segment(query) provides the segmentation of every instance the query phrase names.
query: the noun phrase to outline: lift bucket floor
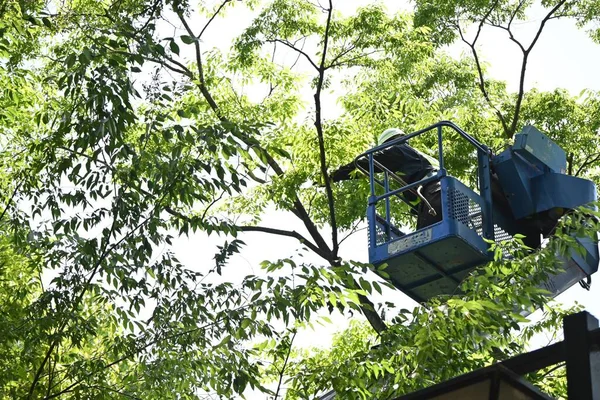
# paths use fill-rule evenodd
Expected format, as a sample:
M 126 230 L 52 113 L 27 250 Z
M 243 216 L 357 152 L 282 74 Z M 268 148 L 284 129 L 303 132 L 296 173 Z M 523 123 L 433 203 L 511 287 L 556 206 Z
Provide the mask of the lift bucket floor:
M 418 250 L 386 260 L 388 265 L 384 270 L 389 275 L 393 284 L 416 301 L 423 302 L 435 296 L 442 295 L 450 295 L 458 293 L 458 287 L 461 281 L 476 267 L 489 261 L 491 256 L 482 253 L 470 245 L 459 236 L 445 238 L 427 245 Z

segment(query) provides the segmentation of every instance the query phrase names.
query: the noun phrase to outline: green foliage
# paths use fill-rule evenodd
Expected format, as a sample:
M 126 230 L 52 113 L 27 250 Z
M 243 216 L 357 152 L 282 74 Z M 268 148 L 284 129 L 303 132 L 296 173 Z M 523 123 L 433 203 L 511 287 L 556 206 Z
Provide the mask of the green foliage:
M 600 99 L 597 92 L 586 91 L 577 96 L 571 96 L 566 91 L 557 89 L 553 92 L 541 92 L 534 90 L 528 93 L 524 104 L 523 123 L 534 125 L 545 132 L 564 149 L 568 149 L 567 159 L 568 163 L 566 172 L 571 175 L 580 176 L 585 176 L 598 182 L 598 172 L 596 167 L 598 154 L 588 150 L 598 148 L 599 142 L 598 131 L 600 127 Z
M 5 1 L 0 7 L 0 199 L 0 395 L 15 398 L 235 398 L 253 393 L 276 397 L 307 398 L 334 387 L 343 398 L 378 398 L 419 388 L 519 352 L 534 333 L 557 328 L 564 311 L 552 305 L 539 323 L 525 327 L 519 311 L 545 306 L 545 294 L 534 285 L 556 266 L 556 251 L 574 243 L 561 232 L 545 252 L 494 263 L 464 283 L 464 294 L 398 313 L 390 302 L 372 304 L 369 299 L 393 286 L 371 274 L 371 266 L 343 259 L 338 252 L 341 234 L 356 232 L 364 218 L 367 183 L 361 178 L 331 186 L 327 175 L 371 146 L 379 132 L 393 125 L 410 132 L 442 119 L 451 119 L 497 151 L 505 147 L 509 130 L 498 116 L 521 110 L 511 122 L 536 124 L 569 151 L 570 173 L 597 178 L 596 132 L 599 126 L 597 93 L 589 92 L 577 98 L 559 90 L 549 93 L 534 91 L 515 97 L 502 82 L 485 79 L 486 94 L 481 91 L 481 66 L 469 58 L 453 59 L 438 48 L 454 38 L 453 17 L 478 22 L 491 3 L 455 2 L 417 3 L 416 13 L 390 14 L 379 2 L 348 15 L 304 1 L 287 0 L 209 3 L 83 0 L 68 2 Z M 254 231 L 285 236 L 303 249 L 285 259 L 264 261 L 260 275 L 235 276 L 235 258 L 245 245 L 241 234 Z M 347 316 L 366 315 L 372 326 L 355 322 L 326 350 L 297 350 L 294 337 L 335 311 Z M 217 234 L 222 241 L 209 265 L 185 266 L 175 256 L 173 242 L 186 236 L 195 240 Z M 474 165 L 465 143 L 445 136 L 446 161 L 452 174 L 472 184 Z M 209 48 L 211 40 L 234 12 L 255 14 L 229 50 Z M 593 2 L 566 3 L 560 14 L 583 23 L 596 20 Z M 265 215 L 272 209 L 286 211 L 301 227 L 285 230 L 259 225 Z M 510 16 L 516 5 L 501 1 L 490 18 L 497 23 Z M 533 375 L 552 393 L 564 391 L 563 380 Z M 435 156 L 436 140 L 426 136 L 411 143 Z M 597 230 L 596 225 L 572 217 L 571 229 Z M 332 96 L 337 96 L 340 110 L 329 111 Z M 520 249 L 518 239 L 503 251 Z
M 478 23 L 482 21 L 495 26 L 504 26 L 513 22 L 526 19 L 528 13 L 532 8 L 542 6 L 545 11 L 557 9 L 553 18 L 572 18 L 582 27 L 589 27 L 598 21 L 598 4 L 597 0 L 581 1 L 550 1 L 544 0 L 540 2 L 528 1 L 518 1 L 504 0 L 500 1 L 482 0 L 464 0 L 458 1 L 440 0 L 438 1 L 416 1 L 415 22 L 419 25 L 424 25 L 433 29 L 437 41 L 442 44 L 450 43 L 465 32 L 460 32 L 460 24 Z M 598 41 L 598 29 L 590 28 L 589 33 L 594 40 Z
M 586 211 L 566 219 L 556 235 L 542 251 L 528 255 L 523 254 L 521 239 L 503 243 L 494 249 L 500 253 L 510 253 L 513 257 L 492 263 L 466 279 L 462 285 L 463 295 L 445 299 L 436 298 L 412 311 L 401 309 L 394 318 L 395 325 L 378 338 L 365 324 L 354 324 L 336 335 L 331 348 L 297 352 L 289 367 L 292 378 L 286 399 L 310 398 L 333 387 L 340 398 L 351 399 L 378 398 L 391 398 L 450 379 L 457 376 L 524 352 L 527 344 L 534 335 L 559 330 L 564 316 L 580 309 L 563 309 L 555 304 L 547 304 L 547 291 L 540 287 L 549 274 L 558 272 L 555 254 L 564 254 L 569 250 L 564 247 L 565 235 L 575 227 L 581 227 L 581 219 L 590 220 Z M 530 381 L 539 384 L 553 396 L 566 396 L 565 377 L 541 371 L 529 376 Z M 522 315 L 538 308 L 543 309 L 543 316 L 539 321 L 529 325 L 523 325 L 530 320 Z M 600 226 L 593 222 L 579 233 L 583 234 L 597 231 Z

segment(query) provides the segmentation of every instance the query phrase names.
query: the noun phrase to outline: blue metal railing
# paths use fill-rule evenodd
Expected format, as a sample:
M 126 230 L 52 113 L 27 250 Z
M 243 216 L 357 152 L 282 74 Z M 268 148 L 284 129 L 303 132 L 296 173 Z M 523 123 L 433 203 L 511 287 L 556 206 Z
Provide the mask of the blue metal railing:
M 441 121 L 430 126 L 373 148 L 361 154 L 355 158 L 355 164 L 357 169 L 370 178 L 370 194 L 368 205 L 367 215 L 369 222 L 370 247 L 376 247 L 376 205 L 380 200 L 385 200 L 385 233 L 389 239 L 391 228 L 392 230 L 390 204 L 390 196 L 396 196 L 413 208 L 415 207 L 400 195 L 404 192 L 411 191 L 425 201 L 422 195 L 416 189 L 429 183 L 440 179 L 447 175 L 444 163 L 442 135 L 444 127 L 450 128 L 457 133 L 477 150 L 478 168 L 478 175 L 480 194 L 483 201 L 482 208 L 482 231 L 483 237 L 490 240 L 494 240 L 494 227 L 492 211 L 491 179 L 490 162 L 490 153 L 489 149 L 450 121 Z M 405 182 L 393 172 L 375 160 L 375 155 L 379 152 L 393 146 L 405 143 L 412 138 L 429 132 L 437 129 L 439 171 L 433 176 L 427 176 L 420 180 L 409 184 Z M 403 184 L 401 188 L 390 190 L 389 177 Z M 376 196 L 375 183 L 384 188 L 384 194 Z M 368 171 L 360 166 L 359 160 L 368 159 Z M 375 167 L 384 173 L 383 180 L 377 179 Z

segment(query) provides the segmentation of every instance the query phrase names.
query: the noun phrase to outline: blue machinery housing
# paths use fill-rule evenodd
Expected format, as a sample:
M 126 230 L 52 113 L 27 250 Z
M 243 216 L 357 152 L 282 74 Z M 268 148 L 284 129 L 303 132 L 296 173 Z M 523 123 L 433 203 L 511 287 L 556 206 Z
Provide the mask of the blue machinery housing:
M 485 239 L 498 242 L 511 238 L 513 233 L 518 232 L 519 221 L 542 214 L 569 210 L 596 200 L 596 188 L 592 181 L 565 175 L 566 157 L 563 150 L 535 128 L 528 126 L 515 137 L 515 144 L 493 158 L 489 149 L 451 122 L 444 121 L 371 149 L 356 158 L 356 167 L 370 178 L 370 194 L 367 211 L 369 230 L 369 261 L 376 266 L 387 264 L 386 272 L 395 286 L 418 302 L 423 302 L 435 296 L 456 294 L 461 281 L 477 267 L 492 260 L 493 256 Z M 401 181 L 398 176 L 376 161 L 377 152 L 431 131 L 437 132 L 439 170 L 436 174 L 410 184 L 403 183 L 398 189 L 391 189 L 390 181 Z M 418 188 L 436 180 L 440 180 L 442 221 L 407 234 L 393 225 L 392 198 L 408 191 L 416 192 Z M 442 137 L 444 128 L 450 129 L 472 145 L 477 155 L 479 194 L 448 174 L 444 165 Z M 575 238 L 585 249 L 584 255 L 574 252 L 563 259 L 562 272 L 549 278 L 546 287 L 554 296 L 597 271 L 599 259 L 597 240 L 588 238 Z M 511 217 L 499 212 L 492 196 L 492 165 L 512 213 Z M 369 170 L 362 169 L 357 161 L 368 160 Z M 381 216 L 377 211 L 378 207 L 385 210 Z

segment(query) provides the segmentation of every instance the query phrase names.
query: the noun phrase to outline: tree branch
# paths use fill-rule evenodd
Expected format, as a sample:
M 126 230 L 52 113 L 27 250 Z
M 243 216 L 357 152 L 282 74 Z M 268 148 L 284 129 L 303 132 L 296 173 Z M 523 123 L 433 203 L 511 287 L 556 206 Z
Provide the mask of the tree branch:
M 515 106 L 515 109 L 509 133 L 511 138 L 515 133 L 520 114 L 522 102 L 524 95 L 524 84 L 527 65 L 529 55 L 534 46 L 537 42 L 547 22 L 552 16 L 567 0 L 560 0 L 549 12 L 540 23 L 540 26 L 534 38 L 528 48 L 524 50 L 519 83 L 519 89 Z
M 317 254 L 329 262 L 332 266 L 338 263 L 337 253 L 339 246 L 337 239 L 337 230 L 333 205 L 333 195 L 327 173 L 321 115 L 320 95 L 324 82 L 325 64 L 333 7 L 330 0 L 323 51 L 319 68 L 304 51 L 285 41 L 279 40 L 279 42 L 289 47 L 292 46 L 299 54 L 303 54 L 319 72 L 319 81 L 315 95 L 315 103 L 318 114 L 315 121 L 319 139 L 321 171 L 325 176 L 332 222 L 332 234 L 334 250 L 332 251 L 324 240 L 299 198 L 295 195 L 292 212 L 303 222 L 315 244 L 308 241 L 301 235 L 294 231 L 274 230 L 270 228 L 254 227 L 241 227 L 246 231 L 258 231 L 296 238 Z M 195 35 L 183 14 L 175 10 L 188 35 L 195 39 L 194 44 L 197 72 L 197 86 L 210 107 L 221 122 L 229 122 L 225 115 L 223 115 L 217 103 L 206 86 L 202 60 L 202 55 L 199 42 L 199 36 Z M 369 322 L 378 333 L 387 329 L 385 323 L 374 309 L 373 304 L 366 296 L 359 295 L 360 307 Z M 283 175 L 284 171 L 266 150 L 260 148 L 266 156 L 267 163 L 277 175 Z M 246 136 L 239 137 L 246 145 L 259 147 L 256 141 Z M 186 218 L 185 216 L 168 207 L 164 207 L 166 211 L 176 216 Z M 194 80 L 193 74 L 186 69 L 183 74 Z M 359 286 L 353 281 L 354 288 Z M 160 59 L 151 61 L 160 63 Z
M 337 258 L 337 254 L 339 248 L 337 226 L 335 210 L 334 198 L 330 180 L 328 174 L 325 150 L 323 129 L 322 125 L 321 104 L 321 94 L 324 82 L 326 67 L 325 65 L 329 38 L 329 34 L 333 9 L 332 0 L 329 0 L 329 7 L 323 41 L 323 47 L 320 64 L 318 68 L 318 78 L 316 86 L 316 90 L 314 95 L 315 107 L 315 121 L 314 123 L 317 133 L 319 148 L 319 156 L 321 173 L 325 182 L 325 187 L 328 203 L 330 218 L 332 241 L 332 255 L 333 259 Z
M 290 69 L 291 70 L 295 69 L 294 68 L 297 64 L 300 58 L 301 54 L 299 52 L 298 54 L 295 61 L 291 64 Z M 306 43 L 306 38 L 305 38 L 300 49 L 303 50 Z M 274 62 L 274 59 L 273 60 Z
M 544 378 L 551 374 L 553 372 L 561 368 L 566 366 L 566 365 L 565 361 L 554 366 L 547 371 L 542 375 L 542 378 Z
M 519 3 L 512 14 L 507 26 L 508 26 L 508 29 L 510 29 L 513 21 L 514 21 L 514 19 L 518 13 L 521 7 L 524 5 L 525 1 L 526 0 L 520 0 Z
M 350 232 L 342 238 L 339 242 L 341 244 L 351 236 L 360 231 L 367 229 L 367 227 L 365 227 L 358 229 L 358 225 L 359 225 L 364 221 L 360 220 L 358 222 L 354 223 L 352 227 L 350 228 Z
M 177 14 L 189 36 L 194 37 L 194 42 L 196 62 L 197 66 L 198 80 L 199 81 L 198 86 L 203 96 L 208 103 L 211 108 L 215 113 L 219 119 L 223 121 L 224 119 L 217 104 L 212 96 L 206 87 L 202 60 L 200 46 L 199 41 L 199 37 L 194 34 L 192 30 L 187 21 L 181 12 L 178 12 Z
M 502 125 L 505 135 L 508 135 L 508 124 L 503 114 L 494 104 L 486 88 L 482 65 L 479 59 L 479 56 L 475 47 L 477 41 L 480 35 L 483 25 L 497 4 L 496 0 L 479 23 L 477 32 L 473 42 L 469 42 L 465 37 L 460 27 L 460 23 L 458 20 L 455 25 L 463 42 L 468 45 L 473 55 L 478 75 L 478 86 L 489 106 L 493 108 L 498 118 Z
M 573 152 L 569 152 L 567 158 L 567 173 L 568 175 L 572 175 L 573 167 L 574 154 Z
M 321 111 L 321 92 L 324 84 L 325 72 L 327 68 L 325 64 L 326 60 L 333 7 L 332 0 L 329 0 L 329 6 L 323 42 L 323 47 L 320 64 L 318 70 L 319 74 L 314 97 L 315 101 L 315 126 L 317 133 L 319 144 L 319 151 L 321 172 L 324 178 L 330 215 L 332 234 L 332 258 L 329 263 L 333 266 L 339 266 L 339 260 L 337 255 L 339 248 L 338 236 L 333 193 L 327 169 Z M 370 324 L 377 333 L 381 333 L 387 329 L 387 326 L 379 314 L 375 311 L 373 303 L 364 295 L 360 294 L 358 296 L 361 310 Z M 350 277 L 352 287 L 360 287 L 354 278 Z
M 141 56 L 144 60 L 152 62 L 162 66 L 174 72 L 178 73 L 192 79 L 194 74 L 183 64 L 165 55 L 164 58 L 175 65 L 172 65 L 162 60 L 156 58 L 141 54 L 136 54 Z M 115 50 L 102 43 L 95 42 L 100 46 L 110 52 L 114 53 L 128 56 L 132 56 L 137 55 L 130 52 L 119 50 Z
M 227 118 L 222 114 L 219 107 L 206 86 L 203 70 L 202 57 L 200 49 L 199 40 L 194 40 L 195 49 L 195 53 L 198 75 L 198 86 L 203 96 L 206 100 L 213 111 L 222 122 L 229 122 Z M 330 252 L 329 247 L 322 237 L 317 228 L 306 211 L 298 196 L 295 196 L 293 203 L 294 207 L 292 211 L 303 222 L 309 233 L 319 248 L 328 253 Z M 267 160 L 268 165 L 274 170 L 276 174 L 281 176 L 285 173 L 279 165 L 266 150 L 260 147 Z M 178 12 L 177 14 L 183 25 L 190 36 L 194 38 L 196 37 L 182 13 Z M 257 143 L 245 136 L 241 138 L 247 145 L 259 147 Z
M 502 25 L 492 23 L 488 23 L 488 25 L 507 31 L 509 35 L 509 39 L 515 43 L 520 49 L 524 54 L 526 50 L 522 44 L 522 43 L 517 40 L 514 35 L 510 27 L 510 23 L 506 27 Z
M 224 195 L 226 192 L 224 189 L 220 194 L 219 196 L 213 198 L 213 199 L 205 209 L 201 217 L 201 220 L 204 220 L 210 209 L 211 208 L 220 200 L 221 200 Z
M 330 68 L 334 65 L 343 57 L 353 51 L 356 47 L 355 45 L 350 45 L 349 47 L 343 50 L 338 54 L 334 57 L 332 59 L 328 67 L 326 68 Z
M 259 232 L 295 238 L 302 244 L 307 246 L 311 250 L 326 260 L 331 260 L 331 253 L 324 251 L 296 231 L 291 231 L 267 227 L 257 226 L 251 226 L 229 225 L 233 228 L 242 232 Z M 168 206 L 163 209 L 169 214 L 185 221 L 190 221 L 191 218 Z
M 143 31 L 148 27 L 154 16 L 158 7 L 161 3 L 161 0 L 155 0 L 152 5 L 151 10 L 149 14 L 148 20 L 138 29 L 136 29 L 135 33 L 138 34 Z M 140 16 L 147 11 L 150 10 L 150 8 L 145 8 L 140 14 L 135 16 L 135 17 L 139 17 Z M 110 15 L 107 10 L 105 14 L 106 14 L 107 18 Z
M 323 251 L 304 237 L 299 233 L 295 231 L 290 231 L 273 228 L 258 226 L 243 226 L 233 225 L 234 228 L 240 231 L 245 232 L 260 232 L 277 235 L 295 238 L 302 244 L 307 246 L 310 249 L 326 260 L 330 260 L 331 254 Z
M 374 305 L 368 297 L 362 294 L 358 294 L 358 298 L 360 303 L 360 307 L 363 314 L 375 331 L 380 334 L 388 329 L 386 324 L 381 317 L 375 310 Z M 357 282 L 353 278 L 353 283 L 356 287 L 360 287 Z
M 358 294 L 359 306 L 364 316 L 375 331 L 380 334 L 388 329 L 386 323 L 375 309 L 373 302 L 365 295 L 362 294 Z M 357 281 L 349 273 L 346 283 L 342 280 L 344 287 L 351 289 L 361 289 L 361 287 Z M 339 259 L 329 263 L 333 267 L 340 267 L 340 261 Z

